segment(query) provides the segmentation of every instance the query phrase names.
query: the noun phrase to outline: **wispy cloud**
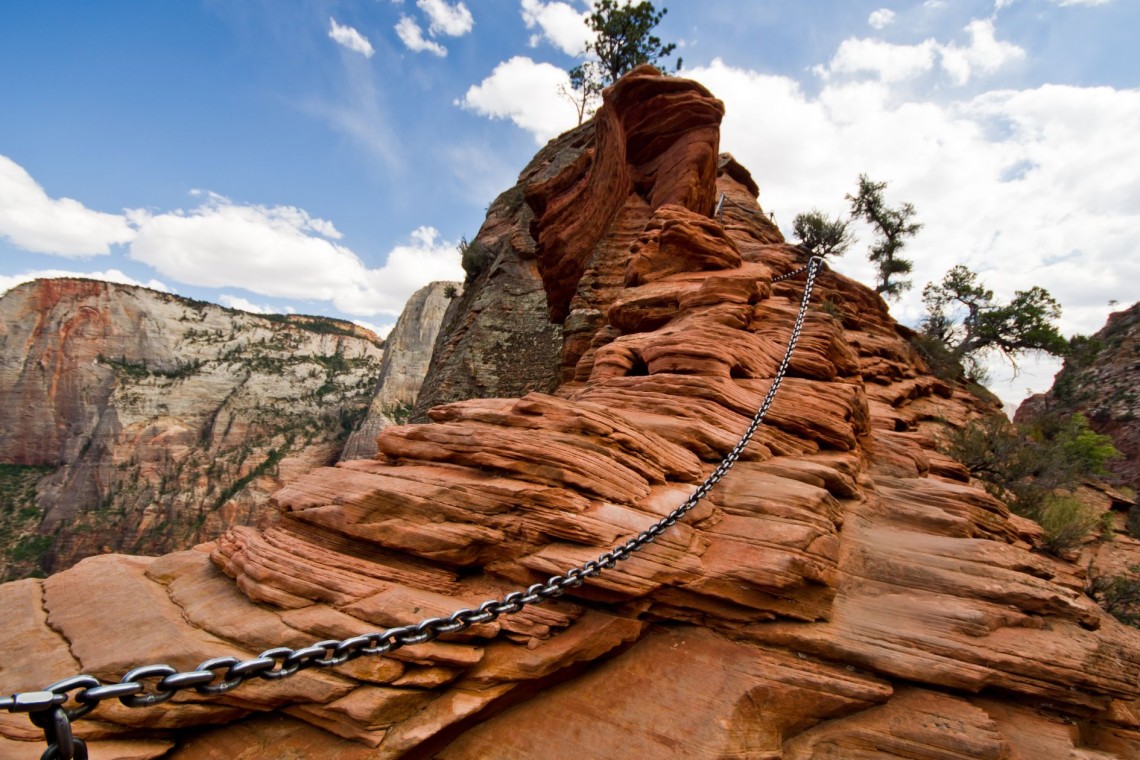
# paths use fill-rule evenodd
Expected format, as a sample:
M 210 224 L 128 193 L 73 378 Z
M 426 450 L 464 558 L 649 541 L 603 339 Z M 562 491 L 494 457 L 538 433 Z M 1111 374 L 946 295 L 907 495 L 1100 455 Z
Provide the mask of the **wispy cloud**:
M 50 198 L 22 167 L 0 155 L 0 231 L 15 244 L 31 251 L 76 256 L 99 253 L 110 243 L 128 244 L 127 257 L 151 267 L 168 281 L 201 287 L 238 288 L 267 297 L 329 302 L 346 314 L 398 316 L 410 294 L 430 281 L 463 279 L 457 244 L 442 239 L 436 229 L 424 225 L 413 230 L 407 242 L 392 248 L 383 267 L 369 268 L 343 241 L 343 235 L 331 221 L 314 216 L 299 207 L 240 204 L 211 191 L 191 190 L 196 207 L 163 211 L 136 209 L 117 215 L 94 213 L 75 200 Z M 170 290 L 163 280 L 140 281 L 116 269 L 91 272 L 47 269 L 0 277 L 0 289 L 6 290 L 22 282 L 45 277 L 84 277 Z M 229 293 L 220 297 L 224 304 L 254 312 L 274 310 Z
M 447 50 L 444 46 L 425 37 L 422 29 L 414 19 L 402 14 L 395 28 L 398 36 L 408 49 L 414 52 L 428 52 L 440 57 L 447 56 Z
M 256 314 L 265 314 L 280 313 L 282 310 L 266 304 L 256 304 L 245 298 L 226 293 L 219 295 L 219 302 L 224 306 L 231 308 Z M 291 307 L 286 306 L 284 310 L 285 313 L 293 313 L 296 311 Z
M 880 81 L 893 83 L 914 78 L 933 69 L 939 47 L 933 39 L 928 39 L 920 43 L 911 45 L 889 43 L 884 41 L 866 38 L 849 38 L 842 41 L 828 65 L 815 66 L 812 70 L 826 80 L 834 75 L 869 73 L 874 74 Z
M 992 74 L 1007 65 L 1025 58 L 1025 50 L 1012 42 L 997 40 L 993 18 L 972 20 L 964 29 L 971 41 L 964 48 L 952 42 L 942 43 L 931 38 L 915 44 L 895 44 L 871 38 L 849 38 L 842 41 L 828 64 L 816 66 L 811 70 L 825 80 L 836 75 L 871 74 L 882 82 L 893 83 L 913 79 L 935 70 L 936 66 L 948 76 L 953 85 L 964 85 L 974 76 Z
M 977 19 L 969 23 L 966 28 L 971 40 L 967 47 L 959 47 L 951 43 L 940 48 L 941 62 L 942 67 L 957 85 L 965 84 L 975 74 L 991 74 L 1008 64 L 1025 58 L 1025 50 L 1012 43 L 996 39 L 993 19 Z
M 429 32 L 432 36 L 441 34 L 456 37 L 463 36 L 472 30 L 474 23 L 473 16 L 462 1 L 452 5 L 443 0 L 417 0 L 417 5 L 427 16 L 429 20 Z
M 363 55 L 367 58 L 371 58 L 374 54 L 374 48 L 368 40 L 353 27 L 339 25 L 336 20 L 330 17 L 330 28 L 328 36 L 338 44 L 347 49 Z

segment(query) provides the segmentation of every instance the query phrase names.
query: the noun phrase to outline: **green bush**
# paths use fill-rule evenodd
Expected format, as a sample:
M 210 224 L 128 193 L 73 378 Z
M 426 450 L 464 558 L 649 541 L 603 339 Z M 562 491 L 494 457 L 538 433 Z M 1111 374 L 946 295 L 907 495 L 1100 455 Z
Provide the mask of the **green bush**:
M 1046 499 L 1038 509 L 1036 518 L 1044 531 L 1044 548 L 1052 554 L 1061 555 L 1079 547 L 1088 534 L 1099 527 L 1100 519 L 1098 513 L 1071 496 L 1054 496 Z
M 988 492 L 1006 502 L 1013 512 L 1036 520 L 1046 500 L 1054 491 L 1074 488 L 1086 479 L 1106 475 L 1108 461 L 1119 455 L 1108 437 L 1093 432 L 1081 414 L 1065 417 L 1045 417 L 1030 425 L 1015 426 L 1000 414 L 976 420 L 945 435 L 942 450 L 963 464 L 975 479 L 981 480 Z
M 1134 538 L 1140 538 L 1140 503 L 1135 503 L 1129 509 L 1127 515 L 1126 526 L 1128 534 Z
M 407 402 L 403 402 L 392 405 L 386 406 L 382 410 L 384 415 L 397 425 L 404 425 L 409 421 L 415 409 L 414 404 Z
M 1061 555 L 1079 544 L 1087 534 L 1097 528 L 1100 517 L 1071 497 L 1058 493 L 1073 490 L 1085 480 L 1107 474 L 1106 464 L 1118 455 L 1109 438 L 1092 431 L 1083 415 L 1076 414 L 1066 417 L 1045 417 L 1029 425 L 1015 426 L 1000 414 L 982 418 L 946 434 L 941 450 L 962 463 L 990 494 L 1004 501 L 1014 513 L 1037 521 L 1045 530 L 1045 550 Z M 1140 531 L 1140 515 L 1129 514 L 1129 531 Z
M 478 240 L 469 242 L 463 237 L 458 246 L 461 257 L 461 264 L 467 276 L 467 282 L 471 282 L 493 263 L 494 253 Z
M 1131 565 L 1125 575 L 1099 577 L 1094 580 L 1091 589 L 1092 595 L 1101 604 L 1102 608 L 1121 622 L 1134 627 L 1140 627 L 1140 565 Z
M 914 333 L 910 339 L 911 345 L 915 348 L 925 361 L 931 373 L 945 382 L 953 384 L 961 382 L 965 379 L 965 370 L 961 362 L 954 358 L 945 343 L 937 339 L 921 333 Z

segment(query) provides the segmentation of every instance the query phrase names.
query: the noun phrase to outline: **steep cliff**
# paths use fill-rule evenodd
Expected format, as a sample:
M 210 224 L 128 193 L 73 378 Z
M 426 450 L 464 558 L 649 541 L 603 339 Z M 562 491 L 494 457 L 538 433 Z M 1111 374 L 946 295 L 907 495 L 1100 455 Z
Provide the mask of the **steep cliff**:
M 523 170 L 516 185 L 498 196 L 490 206 L 485 221 L 462 255 L 467 277 L 461 297 L 454 299 L 444 318 L 412 419 L 425 422 L 429 408 L 460 399 L 487 397 L 516 397 L 531 391 L 553 391 L 559 383 L 559 357 L 562 346 L 562 325 L 550 320 L 547 297 L 538 274 L 535 243 L 530 231 L 535 215 L 526 200 L 528 189 L 557 175 L 563 168 L 589 160 L 595 125 L 592 121 L 548 143 Z
M 1084 593 L 1080 567 L 1040 552 L 1040 530 L 970 483 L 962 466 L 935 451 L 941 430 L 995 409 L 931 376 L 876 293 L 833 272 L 823 272 L 780 395 L 741 460 L 701 504 L 644 550 L 556 599 L 380 656 L 271 681 L 255 680 L 215 699 L 193 693 L 141 710 L 104 702 L 76 727 L 110 758 L 291 757 L 304 758 L 870 758 L 1135 758 L 1140 749 L 1140 633 L 1107 616 Z M 562 380 L 554 393 L 458 401 L 431 409 L 430 424 L 391 426 L 380 432 L 377 458 L 316 469 L 276 493 L 282 520 L 268 529 L 235 528 L 212 544 L 158 558 L 95 557 L 50 578 L 0 585 L 0 679 L 4 692 L 32 689 L 80 670 L 108 678 L 150 661 L 186 670 L 209 658 L 348 637 L 470 607 L 586 562 L 647 527 L 687 497 L 734 445 L 771 384 L 795 318 L 804 277 L 776 281 L 803 263 L 759 208 L 748 172 L 717 152 L 720 103 L 699 85 L 642 67 L 607 90 L 590 143 L 569 143 L 570 157 L 525 191 L 535 277 L 542 281 L 546 310 L 566 336 L 552 366 Z M 0 716 L 1 752 L 32 757 L 37 734 L 22 715 Z M 733 199 L 721 221 L 710 217 L 719 192 Z
M 452 300 L 461 293 L 460 283 L 434 282 L 420 289 L 411 296 L 385 342 L 385 352 L 380 369 L 375 392 L 367 413 L 350 435 L 340 456 L 341 461 L 372 458 L 377 453 L 376 436 L 387 426 L 405 422 L 409 419 L 428 370 L 437 336 L 445 313 Z
M 276 513 L 267 506 L 269 495 L 290 478 L 335 460 L 348 433 L 367 406 L 383 352 L 376 336 L 350 323 L 319 318 L 258 316 L 145 289 L 101 281 L 39 280 L 15 288 L 0 298 L 0 460 L 25 473 L 39 473 L 35 498 L 11 505 L 2 523 L 7 535 L 0 538 L 0 570 L 7 578 L 66 568 L 82 557 L 106 551 L 160 553 L 215 538 L 233 525 L 266 525 Z
M 1049 391 L 1026 400 L 1017 411 L 1014 421 L 1025 422 L 1046 413 L 1070 414 L 1078 411 L 1086 416 L 1093 430 L 1111 437 L 1124 458 L 1112 464 L 1112 470 L 1135 490 L 1140 490 L 1140 301 L 1127 309 L 1111 314 L 1105 326 L 1068 357 Z

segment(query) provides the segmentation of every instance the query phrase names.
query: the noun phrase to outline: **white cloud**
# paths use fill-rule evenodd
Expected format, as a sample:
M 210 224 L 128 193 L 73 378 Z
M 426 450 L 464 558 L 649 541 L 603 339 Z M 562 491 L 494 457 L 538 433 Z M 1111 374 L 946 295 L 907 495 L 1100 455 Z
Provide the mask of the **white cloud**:
M 429 33 L 434 36 L 440 34 L 457 37 L 465 35 L 471 31 L 474 23 L 472 15 L 463 2 L 452 5 L 443 0 L 417 0 L 417 5 L 429 18 Z
M 117 269 L 89 272 L 83 272 L 52 269 L 33 271 L 15 275 L 0 275 L 0 295 L 21 284 L 38 279 L 73 278 L 100 280 L 122 284 L 145 287 L 165 292 L 172 292 L 170 288 L 160 281 L 152 279 L 145 282 L 134 279 Z
M 936 59 L 955 85 L 965 85 L 975 74 L 991 74 L 1010 63 L 1025 58 L 1025 51 L 1015 44 L 995 39 L 994 20 L 990 19 L 974 19 L 964 28 L 971 38 L 968 47 L 959 47 L 953 43 L 943 44 L 931 38 L 913 45 L 895 44 L 868 38 L 850 38 L 843 40 L 828 64 L 814 67 L 813 71 L 826 81 L 835 75 L 872 74 L 881 82 L 891 83 L 909 80 L 933 71 Z M 873 19 L 879 10 L 872 14 Z
M 226 307 L 255 314 L 266 314 L 277 313 L 281 311 L 265 304 L 259 305 L 254 303 L 244 298 L 230 294 L 221 294 L 219 297 L 219 303 Z
M 881 8 L 872 12 L 868 19 L 868 24 L 874 28 L 880 30 L 894 22 L 896 15 L 894 11 L 886 8 Z
M 971 37 L 970 45 L 965 48 L 960 48 L 952 44 L 940 46 L 941 66 L 949 74 L 956 84 L 965 84 L 974 73 L 991 74 L 1007 64 L 1025 58 L 1025 50 L 1015 44 L 996 39 L 993 19 L 978 19 L 970 22 L 965 29 Z
M 139 231 L 129 250 L 131 258 L 152 266 L 160 273 L 179 282 L 206 287 L 230 288 L 236 287 L 268 297 L 328 301 L 343 312 L 356 315 L 399 314 L 411 293 L 431 281 L 463 278 L 456 245 L 438 239 L 438 231 L 426 226 L 413 231 L 410 244 L 394 247 L 383 267 L 371 270 L 350 249 L 336 242 L 336 229 L 325 220 L 316 219 L 297 208 L 237 204 L 211 193 L 203 204 L 194 209 L 157 214 L 135 212 L 132 219 Z
M 394 322 L 379 325 L 360 319 L 353 319 L 352 322 L 357 325 L 373 332 L 381 339 L 386 338 L 393 328 L 395 324 Z
M 540 29 L 542 34 L 536 34 L 531 40 L 531 47 L 536 46 L 539 40 L 545 39 L 566 54 L 573 56 L 582 55 L 585 51 L 586 42 L 593 36 L 586 23 L 589 13 L 576 11 L 570 4 L 563 2 L 542 2 L 542 0 L 521 0 L 521 13 L 527 29 Z
M 727 104 L 720 145 L 753 170 L 763 190 L 761 205 L 774 212 L 788 237 L 794 214 L 817 207 L 832 215 L 846 213 L 845 193 L 852 192 L 860 172 L 887 183 L 888 203 L 913 202 L 925 227 L 906 250 L 914 262 L 914 289 L 891 309 L 899 320 L 914 325 L 921 314 L 921 287 L 958 263 L 970 266 L 1003 299 L 1034 284 L 1045 287 L 1063 304 L 1063 333 L 1097 331 L 1107 317 L 1109 298 L 1128 304 L 1136 298 L 1135 284 L 1140 277 L 1140 154 L 1134 149 L 1140 129 L 1140 90 L 1054 86 L 991 92 L 959 101 L 902 100 L 887 81 L 829 81 L 816 97 L 807 95 L 793 79 L 737 69 L 716 60 L 711 66 L 686 71 Z M 996 364 L 994 391 L 1019 402 L 1026 388 L 1045 390 L 1056 362 L 1029 362 L 1022 368 L 1038 368 L 1008 384 L 1009 370 Z M 865 228 L 852 252 L 836 263 L 838 269 L 863 282 L 873 282 L 874 270 L 863 254 L 872 236 Z
M 479 84 L 471 86 L 463 98 L 455 103 L 465 109 L 490 118 L 508 118 L 517 125 L 533 134 L 540 146 L 577 123 L 577 114 L 572 104 L 559 93 L 559 85 L 570 86 L 566 71 L 547 63 L 537 63 L 526 57 L 517 56 L 497 65 L 491 74 Z
M 1068 7 L 1077 6 L 1094 7 L 1106 5 L 1114 0 L 1050 0 L 1055 4 L 1061 7 Z M 1016 0 L 995 0 L 995 11 L 998 11 L 1013 4 Z M 927 0 L 928 3 L 934 0 Z
M 816 67 L 815 71 L 825 79 L 834 74 L 874 73 L 882 82 L 895 82 L 911 79 L 929 71 L 933 68 L 938 45 L 932 38 L 915 45 L 903 45 L 865 38 L 849 38 L 843 40 L 827 67 Z
M 352 26 L 341 26 L 330 16 L 330 28 L 328 36 L 338 44 L 347 49 L 363 55 L 367 58 L 371 58 L 374 54 L 374 49 L 370 42 Z
M 124 216 L 94 211 L 71 198 L 51 198 L 25 169 L 6 156 L 0 154 L 0 238 L 6 238 L 14 245 L 27 251 L 70 257 L 84 257 L 110 253 L 110 245 L 129 242 L 134 235 Z
M 425 38 L 422 30 L 414 19 L 408 16 L 402 15 L 395 27 L 398 36 L 404 43 L 406 47 L 414 52 L 429 52 L 440 57 L 446 56 L 448 50 L 442 45 Z

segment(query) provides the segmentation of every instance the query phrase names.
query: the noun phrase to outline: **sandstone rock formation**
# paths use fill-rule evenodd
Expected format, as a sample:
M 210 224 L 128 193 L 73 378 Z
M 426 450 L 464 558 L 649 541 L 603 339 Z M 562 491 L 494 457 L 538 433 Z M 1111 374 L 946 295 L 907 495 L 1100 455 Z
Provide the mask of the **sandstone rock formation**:
M 1140 756 L 1140 632 L 1117 623 L 1085 596 L 1079 568 L 1038 552 L 1040 531 L 968 482 L 963 467 L 934 450 L 939 431 L 993 409 L 930 376 L 878 295 L 841 275 L 823 273 L 782 393 L 741 461 L 704 502 L 651 546 L 564 597 L 386 656 L 245 686 L 215 699 L 188 692 L 148 709 L 105 704 L 75 727 L 109 758 L 489 758 L 868 758 L 954 759 L 1133 758 Z M 719 102 L 698 85 L 641 67 L 608 90 L 589 146 L 578 145 L 526 191 L 535 269 L 564 332 L 557 392 L 458 401 L 433 408 L 430 424 L 387 427 L 379 436 L 377 457 L 314 470 L 276 493 L 282 520 L 268 529 L 235 528 L 215 542 L 160 558 L 95 557 L 53 577 L 1 586 L 0 682 L 5 693 L 35 688 L 80 670 L 116 680 L 133 665 L 160 661 L 185 670 L 210 657 L 341 638 L 471 606 L 593 558 L 674 508 L 734 445 L 770 384 L 795 316 L 803 280 L 772 281 L 803 262 L 761 211 L 749 173 L 718 151 Z M 24 716 L 0 716 L 4 756 L 33 757 L 40 748 Z M 709 217 L 719 191 L 733 199 L 721 224 Z
M 395 325 L 385 340 L 385 351 L 379 372 L 375 393 L 365 416 L 349 436 L 340 455 L 340 461 L 373 458 L 377 452 L 375 440 L 380 431 L 390 425 L 406 422 L 410 417 L 430 362 L 443 317 L 453 298 L 459 297 L 460 283 L 434 282 L 416 291 L 409 299 Z
M 547 298 L 537 272 L 535 242 L 530 233 L 534 214 L 525 200 L 529 188 L 556 175 L 567 166 L 588 159 L 594 135 L 593 121 L 550 142 L 523 170 L 516 185 L 498 196 L 489 208 L 485 222 L 463 252 L 463 265 L 468 274 L 460 297 L 453 300 L 445 316 L 412 417 L 413 421 L 427 421 L 427 410 L 442 403 L 471 398 L 515 397 L 531 391 L 553 391 L 559 383 L 559 356 L 562 345 L 562 326 L 548 319 Z
M 1135 490 L 1140 490 L 1140 301 L 1129 308 L 1111 314 L 1105 326 L 1090 338 L 1086 347 L 1067 358 L 1048 393 L 1032 396 L 1019 407 L 1014 421 L 1024 422 L 1049 412 L 1065 414 L 1080 412 L 1086 416 L 1093 430 L 1111 437 L 1124 458 L 1112 463 L 1112 470 Z
M 63 279 L 35 281 L 12 289 L 0 299 L 0 458 L 5 482 L 29 471 L 40 478 L 35 497 L 12 504 L 0 520 L 0 578 L 65 568 L 84 557 L 104 551 L 159 553 L 214 538 L 233 525 L 265 525 L 277 514 L 268 505 L 269 495 L 286 481 L 336 459 L 347 434 L 368 403 L 383 352 L 375 335 L 351 323 L 314 317 L 261 317 L 142 288 L 97 281 Z

